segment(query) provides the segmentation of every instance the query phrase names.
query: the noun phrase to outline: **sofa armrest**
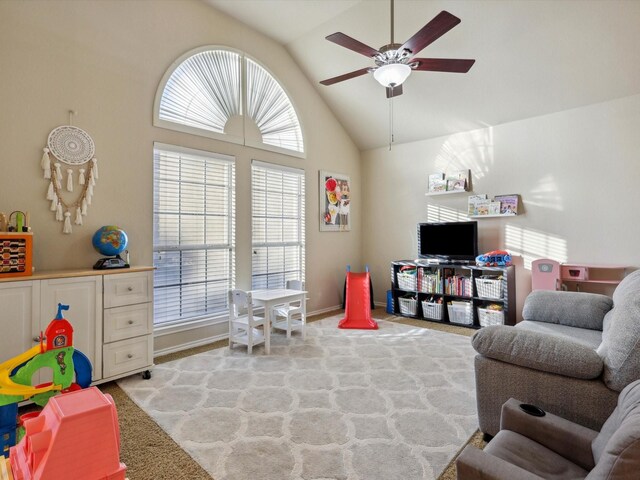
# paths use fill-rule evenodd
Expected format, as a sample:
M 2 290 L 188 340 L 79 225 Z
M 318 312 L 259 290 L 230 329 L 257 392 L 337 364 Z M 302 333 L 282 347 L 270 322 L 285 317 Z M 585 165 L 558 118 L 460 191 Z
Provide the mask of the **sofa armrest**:
M 515 479 L 522 480 L 543 480 L 542 478 L 502 459 L 485 452 L 471 445 L 467 445 L 456 460 L 456 464 L 457 480 L 511 480 Z
M 502 405 L 500 429 L 509 430 L 524 436 L 546 447 L 564 457 L 588 471 L 595 467 L 591 445 L 598 432 L 547 412 L 541 417 L 531 415 L 523 411 L 520 407 L 521 402 L 512 398 Z
M 613 299 L 604 295 L 581 292 L 568 292 L 537 290 L 530 293 L 526 299 L 523 309 L 523 319 L 527 320 L 565 325 L 575 327 L 603 331 L 603 319 L 606 313 L 613 308 Z
M 603 359 L 590 347 L 567 338 L 508 326 L 497 325 L 483 328 L 476 332 L 472 339 L 472 345 L 477 352 L 484 356 L 505 362 L 541 371 L 582 379 L 595 379 L 602 373 L 603 365 Z

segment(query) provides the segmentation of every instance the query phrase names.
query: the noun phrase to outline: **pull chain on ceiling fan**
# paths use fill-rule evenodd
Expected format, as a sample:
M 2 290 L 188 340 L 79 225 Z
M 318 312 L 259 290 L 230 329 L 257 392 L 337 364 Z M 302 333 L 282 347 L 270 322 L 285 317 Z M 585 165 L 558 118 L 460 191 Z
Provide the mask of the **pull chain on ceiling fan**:
M 462 21 L 447 11 L 442 11 L 408 40 L 403 44 L 394 44 L 394 0 L 391 0 L 391 42 L 377 50 L 341 32 L 334 33 L 325 38 L 330 41 L 373 59 L 375 66 L 361 69 L 321 81 L 320 83 L 327 86 L 369 73 L 373 73 L 374 78 L 385 88 L 387 99 L 403 94 L 402 84 L 413 71 L 432 71 L 462 73 L 467 73 L 476 60 L 470 59 L 456 59 L 418 58 L 413 56 L 446 33 Z

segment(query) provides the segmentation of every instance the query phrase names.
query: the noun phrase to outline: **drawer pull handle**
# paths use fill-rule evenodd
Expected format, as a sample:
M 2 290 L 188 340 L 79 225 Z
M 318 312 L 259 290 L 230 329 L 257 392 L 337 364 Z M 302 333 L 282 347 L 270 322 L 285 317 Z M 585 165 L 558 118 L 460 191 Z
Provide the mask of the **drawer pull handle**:
M 127 358 L 131 359 L 132 357 L 133 359 L 133 354 L 129 353 L 128 355 L 127 353 Z
M 134 321 L 132 320 L 128 320 L 128 322 L 126 322 L 130 325 L 133 325 L 134 323 Z
M 132 286 L 128 286 L 130 287 L 127 287 L 127 289 L 129 292 L 133 291 L 133 287 Z

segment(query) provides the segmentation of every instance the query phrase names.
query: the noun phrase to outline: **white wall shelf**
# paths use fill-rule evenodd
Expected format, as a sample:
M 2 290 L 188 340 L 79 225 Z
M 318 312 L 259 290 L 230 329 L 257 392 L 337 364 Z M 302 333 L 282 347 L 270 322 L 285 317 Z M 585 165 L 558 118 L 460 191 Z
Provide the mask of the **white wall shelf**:
M 507 217 L 512 217 L 519 216 L 516 214 L 489 214 L 485 215 L 469 215 L 469 218 L 488 218 Z
M 472 191 L 466 190 L 452 190 L 448 191 L 444 191 L 428 192 L 424 195 L 429 196 L 444 195 L 449 194 L 472 193 Z

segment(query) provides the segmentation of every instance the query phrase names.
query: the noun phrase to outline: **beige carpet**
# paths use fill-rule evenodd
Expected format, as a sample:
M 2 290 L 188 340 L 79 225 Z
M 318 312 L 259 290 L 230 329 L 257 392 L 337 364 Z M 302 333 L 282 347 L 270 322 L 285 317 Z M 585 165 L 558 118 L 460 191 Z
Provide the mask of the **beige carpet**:
M 379 331 L 341 330 L 336 328 L 338 316 L 309 325 L 306 343 L 298 337 L 289 343 L 284 337 L 274 337 L 271 356 L 247 355 L 244 348 L 214 350 L 158 366 L 150 382 L 134 377 L 121 381 L 121 385 L 155 420 L 217 480 L 249 478 L 273 479 L 352 478 L 435 479 L 476 428 L 472 362 L 473 353 L 467 338 L 399 324 L 408 322 L 381 322 Z M 198 472 L 182 478 L 209 478 Z M 130 466 L 130 479 L 151 477 L 137 477 Z M 266 461 L 253 453 L 266 452 Z

